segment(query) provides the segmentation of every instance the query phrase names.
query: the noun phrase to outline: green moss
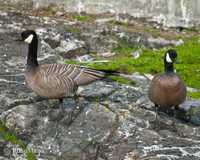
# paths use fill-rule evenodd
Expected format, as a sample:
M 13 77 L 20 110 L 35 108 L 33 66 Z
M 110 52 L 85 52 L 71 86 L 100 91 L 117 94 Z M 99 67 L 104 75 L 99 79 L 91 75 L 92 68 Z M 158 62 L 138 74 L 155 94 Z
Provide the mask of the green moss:
M 83 22 L 87 22 L 91 20 L 93 18 L 87 15 L 76 15 L 72 17 L 74 18 L 73 19 Z
M 200 91 L 198 92 L 189 92 L 188 95 L 189 96 L 195 99 L 199 99 L 200 97 Z
M 30 150 L 26 148 L 26 144 L 21 140 L 13 133 L 10 132 L 3 123 L 4 122 L 0 121 L 0 133 L 1 139 L 2 137 L 5 141 L 10 142 L 13 144 L 17 145 L 22 148 L 24 152 L 26 155 L 27 160 L 37 160 L 37 159 L 34 153 Z
M 27 160 L 37 160 L 36 156 L 31 150 L 27 149 L 26 150 L 26 156 Z
M 73 26 L 65 26 L 65 30 L 68 32 L 77 33 L 75 34 L 80 34 L 81 33 L 81 29 L 77 27 Z
M 112 23 L 114 25 L 122 26 L 126 27 L 133 26 L 131 24 L 127 22 L 117 21 L 114 20 L 109 22 Z
M 130 53 L 137 49 L 135 46 L 130 45 L 126 39 L 122 39 L 119 41 L 119 45 L 115 48 L 111 49 L 113 50 L 111 51 L 119 54 L 122 54 L 127 56 L 131 54 Z
M 136 84 L 133 80 L 129 80 L 122 77 L 116 76 L 109 76 L 111 79 L 119 83 L 124 84 L 131 85 L 135 85 Z
M 81 63 L 76 62 L 78 61 L 72 60 L 70 59 L 69 61 L 69 59 L 64 62 L 67 64 L 80 64 L 81 66 Z

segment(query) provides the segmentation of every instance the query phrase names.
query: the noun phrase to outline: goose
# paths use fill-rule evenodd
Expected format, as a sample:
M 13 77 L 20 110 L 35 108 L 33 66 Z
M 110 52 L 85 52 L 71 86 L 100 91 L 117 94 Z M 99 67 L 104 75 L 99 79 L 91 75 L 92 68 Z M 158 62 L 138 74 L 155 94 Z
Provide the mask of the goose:
M 149 91 L 148 95 L 150 100 L 154 103 L 156 111 L 156 122 L 157 120 L 157 108 L 160 107 L 164 109 L 169 109 L 173 108 L 177 109 L 179 105 L 185 101 L 186 97 L 186 86 L 184 82 L 181 78 L 174 70 L 174 63 L 176 62 L 177 58 L 177 53 L 174 49 L 170 49 L 165 53 L 164 58 L 164 73 L 159 74 L 155 75 L 150 84 Z M 174 115 L 175 117 L 175 113 L 174 111 Z
M 27 62 L 25 76 L 25 80 L 28 87 L 38 95 L 41 97 L 49 99 L 58 99 L 62 105 L 63 108 L 63 99 L 66 97 L 74 97 L 79 86 L 87 85 L 93 82 L 104 78 L 108 75 L 115 73 L 111 71 L 102 71 L 88 68 L 77 65 L 71 64 L 47 64 L 39 65 L 37 58 L 38 40 L 38 36 L 34 30 L 26 30 L 21 33 L 21 41 L 28 43 L 28 49 Z

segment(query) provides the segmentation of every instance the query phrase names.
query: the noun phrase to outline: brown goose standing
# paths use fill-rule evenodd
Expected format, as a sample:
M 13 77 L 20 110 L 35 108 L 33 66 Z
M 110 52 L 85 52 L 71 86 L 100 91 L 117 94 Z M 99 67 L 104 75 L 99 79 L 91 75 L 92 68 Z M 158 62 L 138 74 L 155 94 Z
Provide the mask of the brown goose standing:
M 185 101 L 186 97 L 186 87 L 184 81 L 180 78 L 181 77 L 174 72 L 174 67 L 173 65 L 177 58 L 177 54 L 175 50 L 170 49 L 165 53 L 164 60 L 164 64 L 165 72 L 161 74 L 158 74 L 152 79 L 149 90 L 149 99 L 155 104 L 156 110 L 156 121 L 157 119 L 157 107 L 161 107 L 167 109 L 169 109 L 173 107 L 177 108 L 179 104 L 183 103 Z
M 112 72 L 108 71 L 107 73 L 105 72 L 87 68 L 82 67 L 77 65 L 69 64 L 49 64 L 39 65 L 37 59 L 37 53 L 38 41 L 37 34 L 32 30 L 27 30 L 23 32 L 22 32 L 21 36 L 23 41 L 29 44 L 28 54 L 27 61 L 27 65 L 25 77 L 26 82 L 29 87 L 37 94 L 42 97 L 50 99 L 58 99 L 62 102 L 64 97 L 74 96 L 78 88 L 78 86 L 85 85 L 103 78 L 108 74 L 112 74 Z

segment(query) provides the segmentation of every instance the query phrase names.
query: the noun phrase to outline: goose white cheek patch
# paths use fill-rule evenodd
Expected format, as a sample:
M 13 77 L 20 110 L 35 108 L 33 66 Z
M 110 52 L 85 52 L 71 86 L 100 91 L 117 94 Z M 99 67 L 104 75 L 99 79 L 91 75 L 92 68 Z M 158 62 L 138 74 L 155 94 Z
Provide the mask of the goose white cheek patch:
M 168 53 L 166 55 L 166 60 L 168 63 L 172 63 L 172 61 Z
M 33 35 L 32 34 L 28 36 L 29 37 L 24 40 L 24 41 L 29 44 L 31 43 L 33 39 Z

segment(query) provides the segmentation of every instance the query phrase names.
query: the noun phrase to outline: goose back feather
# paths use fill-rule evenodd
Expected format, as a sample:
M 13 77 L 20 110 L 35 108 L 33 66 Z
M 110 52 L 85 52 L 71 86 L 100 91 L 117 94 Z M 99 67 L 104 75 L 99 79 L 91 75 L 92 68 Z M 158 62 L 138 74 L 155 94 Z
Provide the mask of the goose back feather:
M 26 80 L 27 83 L 30 88 L 39 95 L 43 97 L 52 98 L 59 98 L 63 97 L 72 96 L 77 90 L 78 86 L 82 85 L 86 85 L 94 81 L 104 78 L 105 74 L 104 72 L 99 71 L 82 67 L 77 65 L 69 64 L 43 64 L 45 65 L 40 65 L 37 67 L 31 70 L 27 71 L 25 76 Z

